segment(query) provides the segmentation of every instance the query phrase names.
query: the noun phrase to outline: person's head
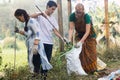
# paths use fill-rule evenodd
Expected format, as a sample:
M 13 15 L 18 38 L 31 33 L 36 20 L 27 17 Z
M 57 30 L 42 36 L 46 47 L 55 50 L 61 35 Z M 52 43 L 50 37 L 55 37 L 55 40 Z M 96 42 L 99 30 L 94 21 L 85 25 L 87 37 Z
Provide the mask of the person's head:
M 19 21 L 24 22 L 25 22 L 25 25 L 24 30 L 27 31 L 28 31 L 27 24 L 29 19 L 29 15 L 27 13 L 24 9 L 17 9 L 14 14 L 14 15 Z
M 57 8 L 57 4 L 53 1 L 50 0 L 50 2 L 49 0 L 46 6 L 46 10 L 48 15 L 52 15 L 50 14 L 54 13 L 55 9 Z
M 19 21 L 23 22 L 27 22 L 29 18 L 29 16 L 25 10 L 23 9 L 17 9 L 14 14 L 14 15 Z
M 84 5 L 80 3 L 78 3 L 75 7 L 75 14 L 79 16 L 83 15 L 84 13 Z

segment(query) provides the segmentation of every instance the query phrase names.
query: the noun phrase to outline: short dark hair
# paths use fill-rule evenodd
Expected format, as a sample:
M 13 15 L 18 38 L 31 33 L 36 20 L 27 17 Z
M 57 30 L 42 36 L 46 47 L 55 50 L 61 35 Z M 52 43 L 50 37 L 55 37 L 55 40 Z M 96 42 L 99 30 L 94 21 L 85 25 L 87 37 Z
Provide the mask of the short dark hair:
M 57 6 L 56 2 L 55 2 L 51 0 L 49 2 L 48 0 L 47 6 L 49 7 L 53 7 L 53 6 L 57 7 Z

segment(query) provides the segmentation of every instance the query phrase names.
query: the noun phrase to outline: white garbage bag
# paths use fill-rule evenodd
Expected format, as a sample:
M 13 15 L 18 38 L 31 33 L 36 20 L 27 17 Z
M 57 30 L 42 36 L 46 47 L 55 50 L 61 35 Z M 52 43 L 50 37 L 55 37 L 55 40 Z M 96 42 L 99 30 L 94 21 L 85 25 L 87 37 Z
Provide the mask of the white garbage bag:
M 80 59 L 79 60 L 79 56 L 82 50 L 82 43 L 78 43 L 79 45 L 79 47 L 77 48 L 73 47 L 71 50 L 66 53 L 65 57 L 67 61 L 67 71 L 69 75 L 74 72 L 75 73 L 78 75 L 87 75 L 87 73 L 83 70 Z M 100 70 L 102 70 L 106 68 L 106 64 L 101 60 L 97 57 L 97 68 L 98 72 Z
M 117 73 L 117 75 L 120 74 L 120 69 L 116 70 L 118 71 L 111 72 L 108 76 L 101 77 L 103 78 L 98 78 L 98 80 L 113 80 L 115 77 Z
M 69 75 L 74 72 L 75 73 L 78 75 L 87 75 L 87 73 L 83 70 L 80 59 L 79 58 L 80 52 L 81 54 L 82 47 L 82 43 L 79 43 L 79 47 L 77 48 L 73 48 L 69 51 L 67 52 L 65 56 L 67 61 L 67 71 Z

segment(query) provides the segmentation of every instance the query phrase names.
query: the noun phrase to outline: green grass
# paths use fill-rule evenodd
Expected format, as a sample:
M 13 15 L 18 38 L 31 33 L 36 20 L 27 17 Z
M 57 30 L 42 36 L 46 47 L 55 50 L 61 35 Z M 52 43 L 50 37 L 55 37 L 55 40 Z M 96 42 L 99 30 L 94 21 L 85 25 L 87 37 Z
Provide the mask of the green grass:
M 14 57 L 15 59 L 14 53 L 15 55 L 14 49 L 3 49 L 2 53 L 0 53 L 0 54 L 2 57 L 2 65 L 0 67 L 0 72 L 4 72 L 5 73 L 4 77 L 1 77 L 1 74 L 0 76 L 0 80 L 36 80 L 31 77 L 31 72 L 30 74 L 27 60 L 27 54 L 25 46 L 23 42 L 19 42 L 19 44 L 18 44 L 20 48 L 20 49 L 16 51 L 16 55 L 15 68 L 14 67 Z M 61 58 L 59 58 L 60 54 L 59 52 L 55 52 L 53 58 L 52 56 L 51 64 L 53 65 L 53 69 L 51 69 L 48 73 L 48 79 L 46 80 L 97 80 L 97 76 L 96 75 L 80 76 L 75 75 L 74 73 L 70 76 L 68 76 L 66 68 L 66 61 L 64 56 Z M 118 54 L 120 51 L 120 49 L 118 48 L 115 48 L 111 49 L 107 51 L 103 51 L 103 53 L 99 55 L 100 58 L 107 63 L 107 68 L 112 70 L 116 70 L 120 68 L 119 66 L 120 64 L 119 58 L 120 54 Z M 108 55 L 110 56 L 107 56 Z
M 15 60 L 15 64 L 16 68 L 27 64 L 27 54 L 25 50 L 23 51 L 24 50 L 16 51 L 16 55 L 14 51 L 15 50 L 3 50 L 3 53 L 1 54 L 2 58 L 2 64 L 3 68 L 5 66 L 13 65 L 14 67 L 14 62 Z

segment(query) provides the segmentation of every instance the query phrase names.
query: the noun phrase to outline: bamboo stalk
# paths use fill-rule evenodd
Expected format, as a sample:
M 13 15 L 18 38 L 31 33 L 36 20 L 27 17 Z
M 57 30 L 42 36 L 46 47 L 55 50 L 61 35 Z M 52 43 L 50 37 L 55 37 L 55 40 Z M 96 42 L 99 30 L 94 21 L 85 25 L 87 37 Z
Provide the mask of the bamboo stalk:
M 108 0 L 104 0 L 105 12 L 105 22 L 106 34 L 106 47 L 109 48 L 109 27 L 108 14 Z

